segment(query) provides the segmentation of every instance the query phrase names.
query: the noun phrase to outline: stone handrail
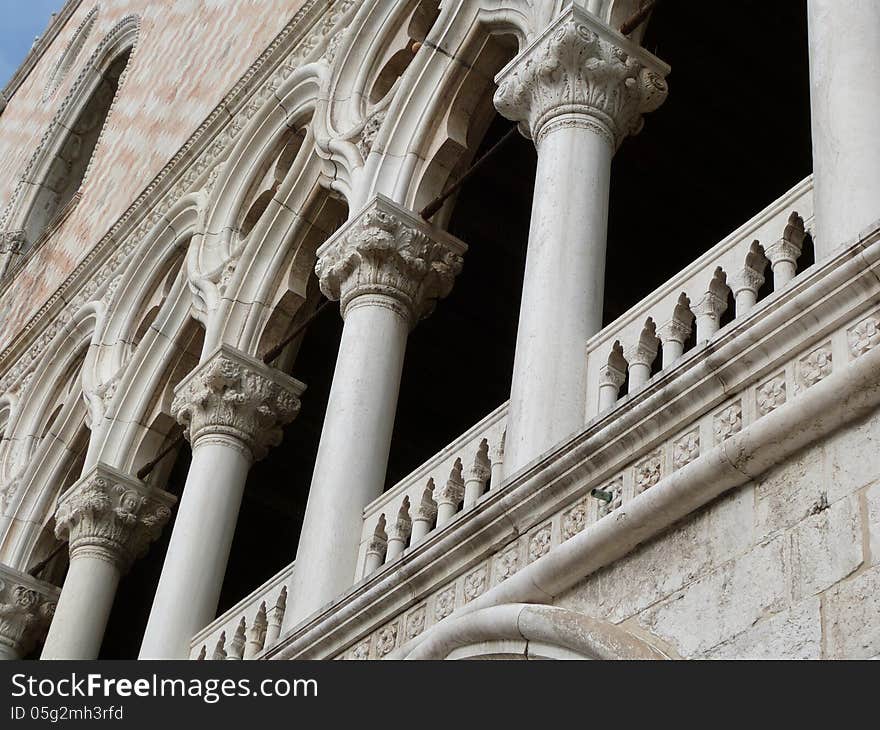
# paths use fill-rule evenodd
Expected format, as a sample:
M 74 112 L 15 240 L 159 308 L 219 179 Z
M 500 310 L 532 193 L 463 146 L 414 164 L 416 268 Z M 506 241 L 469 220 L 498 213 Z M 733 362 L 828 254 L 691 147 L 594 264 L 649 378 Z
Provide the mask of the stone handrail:
M 712 339 L 721 326 L 746 314 L 758 301 L 787 287 L 805 261 L 799 261 L 813 218 L 813 177 L 808 177 L 589 340 L 587 344 L 588 382 L 586 421 L 611 409 L 618 400 L 641 389 L 654 374 L 670 366 L 687 352 Z
M 190 659 L 201 660 L 237 660 L 253 658 L 265 648 L 275 643 L 279 636 L 288 597 L 288 589 L 295 563 L 292 562 L 278 573 L 194 636 L 190 645 Z
M 364 509 L 364 522 L 358 558 L 356 580 L 364 578 L 385 563 L 391 562 L 407 549 L 421 541 L 433 530 L 445 524 L 458 514 L 470 510 L 487 492 L 501 483 L 507 403 L 498 408 Z

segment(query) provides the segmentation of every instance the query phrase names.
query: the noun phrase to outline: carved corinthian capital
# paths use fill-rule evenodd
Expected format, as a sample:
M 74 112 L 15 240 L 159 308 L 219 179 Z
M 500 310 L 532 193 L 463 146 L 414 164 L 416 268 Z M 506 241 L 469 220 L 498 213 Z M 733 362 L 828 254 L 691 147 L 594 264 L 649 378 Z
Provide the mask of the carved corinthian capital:
M 433 227 L 412 213 L 380 194 L 319 249 L 316 269 L 322 292 L 331 300 L 340 300 L 343 317 L 353 301 L 363 295 L 385 295 L 395 302 L 401 314 L 413 324 L 431 313 L 437 300 L 449 295 L 456 275 L 461 271 L 466 246 L 450 235 Z
M 171 409 L 172 414 L 185 428 L 186 437 L 194 446 L 200 438 L 212 436 L 231 437 L 245 447 L 256 460 L 263 458 L 270 447 L 280 443 L 283 426 L 295 418 L 300 408 L 299 396 L 306 390 L 304 384 L 277 370 L 224 344 L 180 383 L 176 389 Z
M 520 130 L 538 144 L 547 133 L 560 125 L 590 128 L 606 137 L 615 149 L 629 135 L 638 133 L 642 125 L 642 115 L 658 108 L 666 98 L 668 66 L 582 9 L 572 6 L 496 76 L 495 106 L 503 116 L 520 123 Z
M 80 556 L 94 557 L 116 564 L 122 572 L 127 571 L 133 561 L 145 554 L 151 542 L 155 541 L 168 520 L 177 498 L 162 490 L 149 487 L 138 480 L 104 464 L 98 464 L 78 482 L 60 497 L 56 510 L 56 537 L 69 541 L 71 561 Z
M 53 616 L 60 592 L 58 588 L 4 565 L 0 564 L 0 646 L 4 651 L 0 651 L 0 656 L 6 654 L 13 658 L 22 658 L 28 655 L 44 637 Z

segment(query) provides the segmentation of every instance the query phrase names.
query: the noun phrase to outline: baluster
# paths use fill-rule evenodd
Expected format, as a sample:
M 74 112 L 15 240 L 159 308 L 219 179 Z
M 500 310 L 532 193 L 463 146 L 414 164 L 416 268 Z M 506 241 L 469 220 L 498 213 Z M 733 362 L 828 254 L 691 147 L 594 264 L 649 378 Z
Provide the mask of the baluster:
M 720 266 L 716 270 L 708 289 L 701 300 L 692 310 L 696 316 L 697 340 L 701 343 L 707 341 L 719 330 L 721 318 L 727 308 L 727 296 L 728 288 L 726 282 L 726 276 Z
M 403 551 L 410 536 L 412 529 L 412 521 L 409 514 L 410 504 L 409 498 L 405 496 L 395 522 L 391 527 L 388 533 L 387 549 L 386 553 L 385 562 L 390 562 L 399 556 Z
M 282 588 L 273 610 L 268 618 L 268 624 L 263 648 L 272 646 L 279 637 L 286 607 L 287 593 L 287 586 L 282 587 Z
M 430 478 L 423 493 L 421 501 L 417 509 L 413 523 L 411 537 L 411 545 L 415 545 L 425 537 L 432 529 L 437 515 L 437 506 L 432 497 L 435 488 L 433 478 Z
M 619 342 L 615 342 L 613 346 L 606 365 L 602 368 L 599 374 L 599 392 L 598 396 L 599 404 L 599 414 L 604 413 L 615 406 L 619 398 L 621 388 L 625 382 L 628 364 L 623 354 L 623 349 Z
M 204 643 L 201 648 L 200 652 L 197 658 L 197 661 L 202 661 L 206 659 L 207 646 Z
M 690 336 L 694 325 L 694 315 L 690 308 L 690 302 L 686 294 L 682 293 L 674 309 L 671 320 L 661 327 L 657 333 L 662 345 L 662 367 L 666 368 L 672 365 L 683 355 L 685 344 Z
M 216 645 L 212 656 L 212 660 L 225 660 L 227 655 L 225 648 L 226 636 L 225 631 L 222 631 Z
M 806 233 L 803 219 L 794 211 L 790 216 L 781 239 L 766 249 L 765 254 L 771 263 L 774 282 L 774 291 L 778 291 L 795 277 L 797 269 L 797 261 L 801 254 L 804 240 Z
M 758 293 L 765 282 L 764 271 L 768 262 L 759 243 L 756 239 L 751 245 L 750 250 L 746 257 L 744 268 L 732 279 L 731 288 L 735 297 L 737 317 L 743 316 L 751 310 L 757 302 Z
M 385 514 L 382 514 L 372 537 L 368 545 L 365 562 L 364 575 L 368 575 L 376 570 L 383 564 L 387 548 L 387 534 L 385 530 L 386 522 Z
M 647 383 L 651 376 L 652 366 L 659 350 L 659 341 L 656 336 L 656 327 L 650 316 L 644 326 L 638 342 L 628 354 L 626 358 L 629 364 L 629 392 L 633 393 Z
M 439 528 L 450 520 L 456 513 L 464 495 L 464 483 L 462 477 L 462 461 L 457 457 L 450 476 L 445 485 L 440 491 L 436 499 L 438 507 L 437 520 L 437 527 Z
M 503 480 L 503 473 L 504 453 L 506 434 L 506 428 L 502 433 L 500 439 L 491 451 L 491 465 L 490 490 L 498 488 Z
M 266 614 L 266 605 L 264 600 L 260 605 L 258 612 L 247 632 L 247 642 L 244 657 L 246 659 L 250 659 L 257 655 L 263 649 L 266 636 L 267 623 Z
M 246 619 L 242 617 L 239 623 L 228 650 L 226 660 L 241 660 L 243 656 L 246 640 Z
M 464 486 L 464 494 L 463 509 L 467 510 L 475 504 L 483 494 L 486 483 L 490 479 L 491 466 L 488 454 L 489 449 L 487 440 L 482 438 L 472 465 L 468 471 Z

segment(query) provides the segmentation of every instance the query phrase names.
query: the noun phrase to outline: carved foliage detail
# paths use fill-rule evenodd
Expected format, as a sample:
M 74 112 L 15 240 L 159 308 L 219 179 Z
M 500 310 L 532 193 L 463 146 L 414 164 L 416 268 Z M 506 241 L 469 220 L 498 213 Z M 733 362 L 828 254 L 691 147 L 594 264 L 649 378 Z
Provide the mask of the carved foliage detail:
M 57 588 L 17 572 L 4 566 L 0 566 L 0 644 L 7 646 L 19 657 L 23 657 L 29 653 L 46 632 L 54 614 L 59 592 Z

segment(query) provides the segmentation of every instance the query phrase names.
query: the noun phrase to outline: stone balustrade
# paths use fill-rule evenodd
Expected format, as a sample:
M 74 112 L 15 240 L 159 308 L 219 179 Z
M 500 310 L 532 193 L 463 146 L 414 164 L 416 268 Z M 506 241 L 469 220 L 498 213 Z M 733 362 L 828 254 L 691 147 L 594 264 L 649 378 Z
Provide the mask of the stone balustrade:
M 273 645 L 278 639 L 287 604 L 289 587 L 295 563 L 291 563 L 282 570 L 203 629 L 192 640 L 190 646 L 190 660 L 233 660 L 252 659 L 266 647 Z
M 804 245 L 813 221 L 813 184 L 811 176 L 797 185 L 615 321 L 588 341 L 588 383 L 586 421 L 613 408 L 618 400 L 641 389 L 655 374 L 674 365 L 683 355 L 713 339 L 721 326 L 747 314 L 758 301 L 785 289 L 805 262 L 801 260 Z M 673 240 L 662 245 L 675 245 Z
M 356 580 L 366 577 L 384 564 L 392 562 L 408 548 L 417 544 L 434 530 L 445 525 L 458 514 L 469 511 L 491 489 L 500 485 L 502 477 L 504 440 L 508 404 L 503 404 L 457 439 L 364 509 L 364 521 L 358 557 Z

